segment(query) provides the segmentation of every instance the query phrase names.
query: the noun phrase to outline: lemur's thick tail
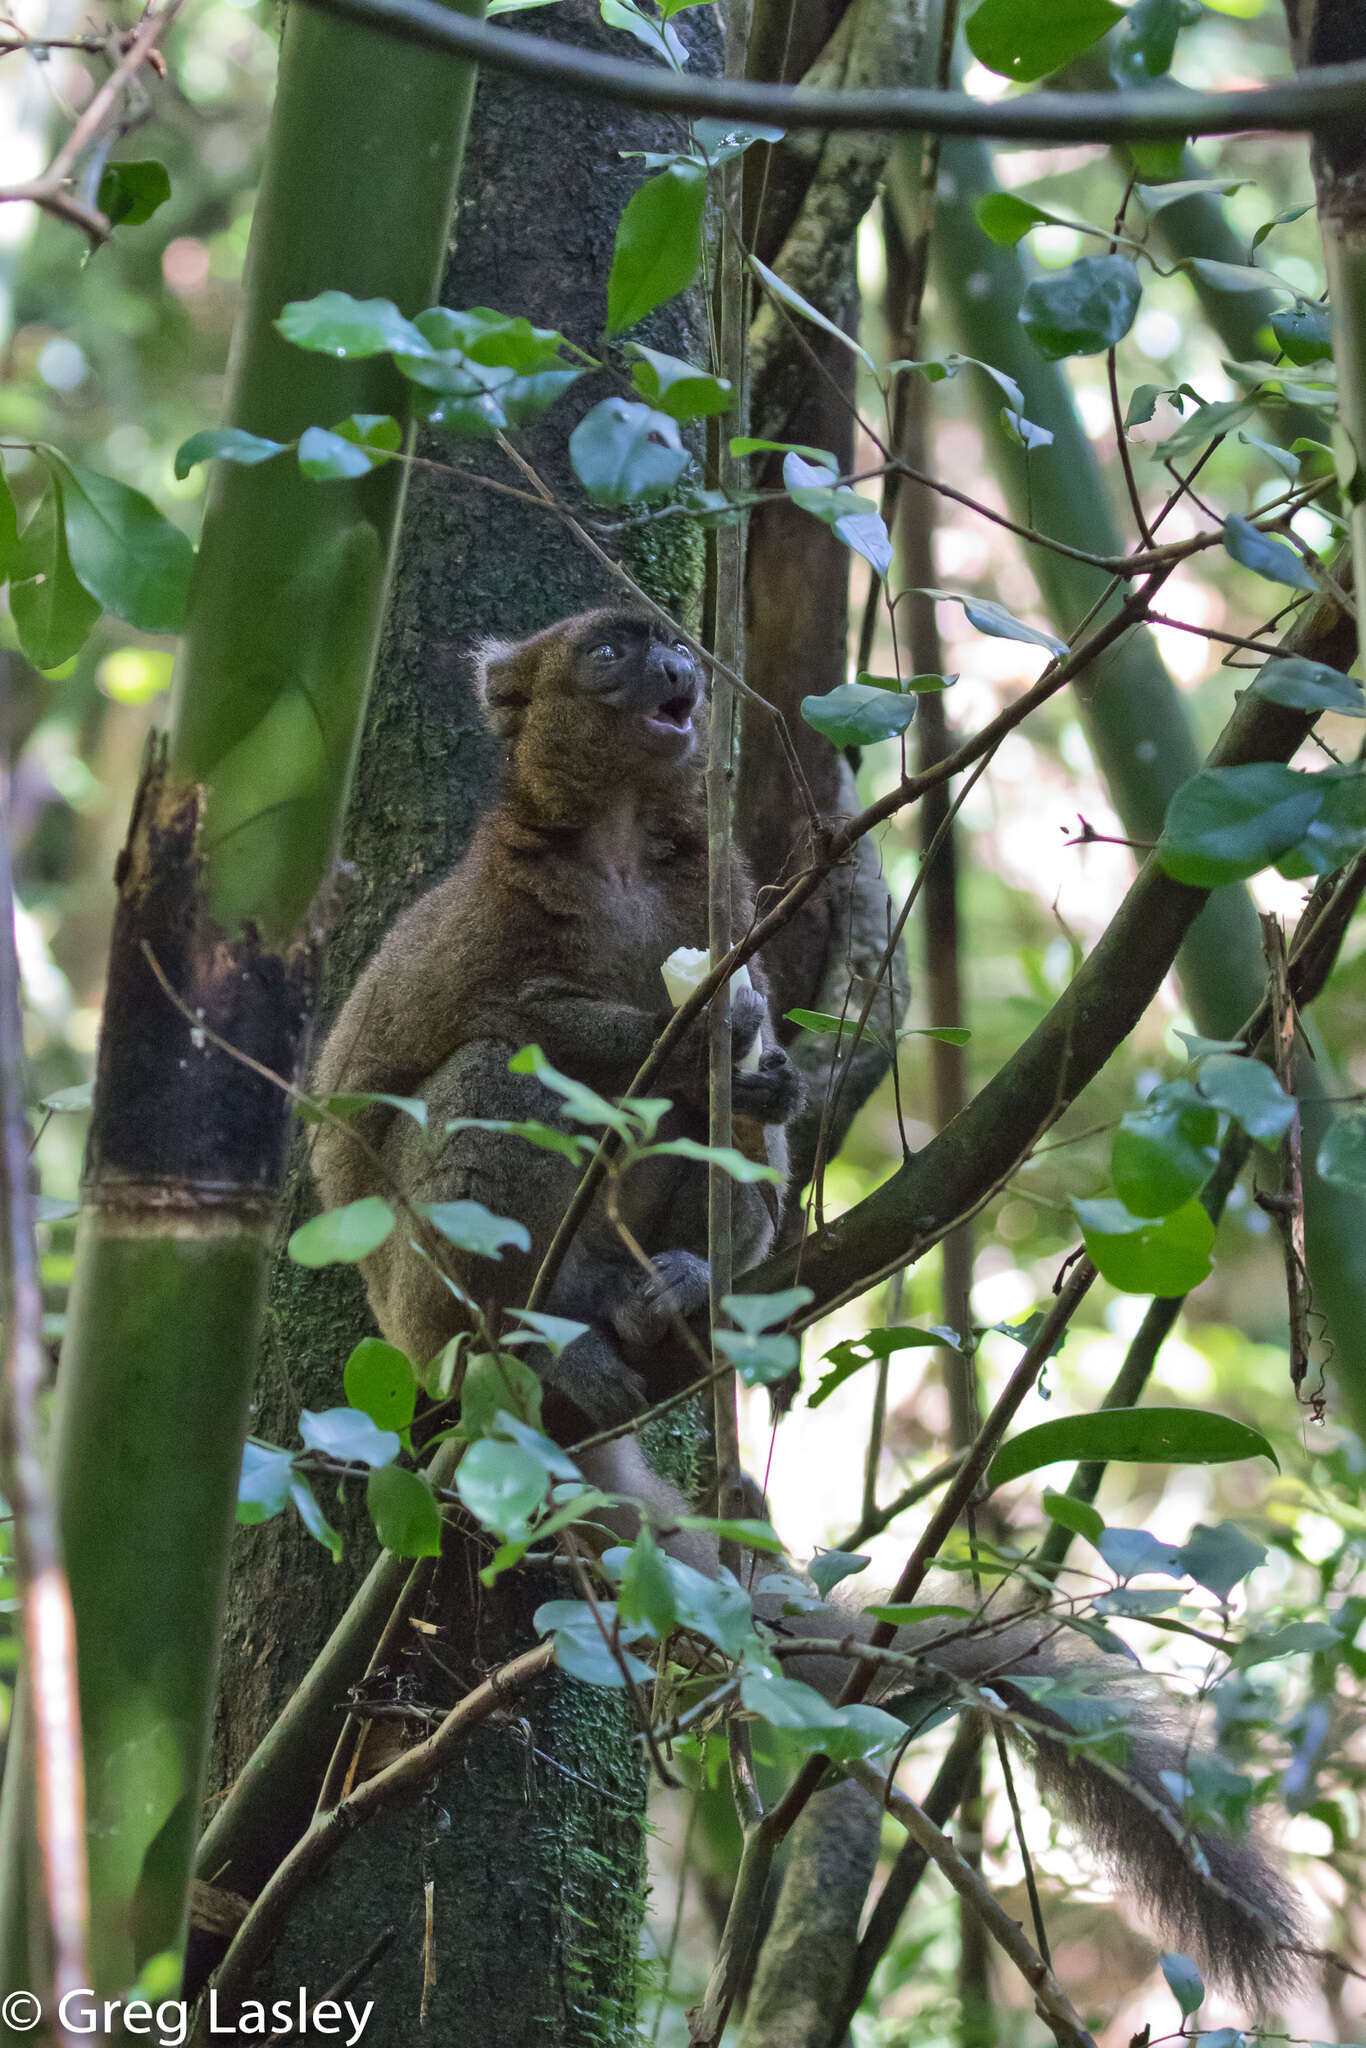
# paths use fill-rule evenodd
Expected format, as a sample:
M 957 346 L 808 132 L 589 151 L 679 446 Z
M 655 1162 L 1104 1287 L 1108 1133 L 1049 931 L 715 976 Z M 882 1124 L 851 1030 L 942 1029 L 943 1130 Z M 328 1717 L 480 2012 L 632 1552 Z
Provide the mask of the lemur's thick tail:
M 1302 1976 L 1305 1931 L 1298 1904 L 1268 1847 L 1252 1831 L 1240 1839 L 1206 1826 L 1194 1827 L 1183 1819 L 1178 1798 L 1197 1751 L 1160 1701 L 1133 1701 L 1122 1722 L 1125 1744 L 1123 1762 L 1109 1766 L 1086 1757 L 1063 1715 L 998 1678 L 989 1684 L 1018 1713 L 1031 1742 L 1033 1764 L 1045 1802 L 1069 1822 L 1150 1915 L 1171 1946 L 1195 1960 L 1209 1978 L 1263 2009 Z M 1053 1739 L 1050 1728 L 1073 1740 Z

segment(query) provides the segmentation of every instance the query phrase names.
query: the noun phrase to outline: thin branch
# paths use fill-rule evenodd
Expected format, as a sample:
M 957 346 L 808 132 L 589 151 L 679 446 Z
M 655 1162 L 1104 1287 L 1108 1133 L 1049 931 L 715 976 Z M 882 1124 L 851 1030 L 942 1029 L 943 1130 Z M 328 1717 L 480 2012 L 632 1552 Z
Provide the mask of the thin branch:
M 116 68 L 91 100 L 45 171 L 26 185 L 0 190 L 0 201 L 27 200 L 82 227 L 94 243 L 105 240 L 112 224 L 101 211 L 87 206 L 65 188 L 80 154 L 94 141 L 128 85 L 151 56 L 155 46 L 179 13 L 184 0 L 168 0 L 157 14 L 147 13 Z
M 317 1876 L 354 1829 L 388 1808 L 416 1796 L 428 1779 L 441 1770 L 463 1738 L 554 1662 L 554 1645 L 548 1640 L 504 1664 L 455 1705 L 431 1736 L 410 1748 L 315 1821 L 277 1869 L 243 1921 L 213 1982 L 219 2008 L 225 2011 L 245 1987 L 280 1932 L 287 1910 L 306 1884 Z
M 873 1792 L 978 1915 L 997 1944 L 1018 1969 L 1034 1993 L 1036 2013 L 1050 2029 L 1060 2048 L 1096 2048 L 1092 2037 L 1060 1989 L 1050 1969 L 1024 1935 L 1020 1925 L 1008 1915 L 978 1875 L 920 1807 L 867 1763 L 851 1765 L 852 1775 Z
M 87 1955 L 88 1903 L 83 1766 L 73 1607 L 62 1557 L 55 1505 L 41 1454 L 41 1412 L 47 1377 L 42 1337 L 42 1293 L 35 1241 L 24 1086 L 22 1024 L 6 794 L 0 822 L 0 1090 L 4 1285 L 5 1333 L 0 1443 L 5 1493 L 12 1509 L 14 1552 L 22 1604 L 28 1704 L 34 1724 L 35 1806 L 45 1905 L 53 1952 L 53 1986 L 57 1999 L 90 1983 Z
M 1065 144 L 1228 134 L 1250 131 L 1317 133 L 1358 123 L 1366 63 L 1306 68 L 1293 80 L 1257 89 L 1209 94 L 1168 87 L 1122 97 L 1104 93 L 1035 93 L 988 103 L 965 94 L 913 89 L 830 91 L 724 79 L 701 79 L 508 31 L 450 12 L 436 0 L 309 0 L 309 4 L 413 42 L 578 96 L 678 114 L 780 125 L 789 131 L 872 128 Z

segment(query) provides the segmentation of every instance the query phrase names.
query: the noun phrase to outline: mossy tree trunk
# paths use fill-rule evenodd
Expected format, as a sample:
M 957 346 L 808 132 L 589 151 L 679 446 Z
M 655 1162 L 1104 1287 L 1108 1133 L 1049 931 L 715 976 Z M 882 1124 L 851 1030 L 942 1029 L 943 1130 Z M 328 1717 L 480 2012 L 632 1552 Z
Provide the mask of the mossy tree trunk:
M 317 1994 L 395 1929 L 354 1995 L 375 1998 L 367 2048 L 412 2041 L 421 2011 L 434 2038 L 488 2048 L 569 2047 L 632 2040 L 642 1905 L 644 1769 L 621 1700 L 555 1675 L 535 1683 L 506 1717 L 482 1729 L 417 1806 L 381 1818 L 355 1836 L 298 1906 L 253 1996 L 283 1996 L 303 1981 Z M 446 442 L 424 450 L 461 473 L 413 476 L 376 687 L 345 836 L 350 900 L 330 949 L 322 1016 L 334 1009 L 393 917 L 458 859 L 491 783 L 495 751 L 479 726 L 469 684 L 469 649 L 483 634 L 522 634 L 614 594 L 612 582 L 561 522 L 480 487 L 481 475 L 522 482 L 495 449 Z M 488 74 L 479 83 L 444 302 L 526 315 L 590 348 L 599 343 L 616 221 L 641 172 L 621 151 L 665 148 L 676 138 L 647 117 L 558 98 Z M 371 1560 L 357 1517 L 344 1515 L 348 1549 L 339 1569 L 296 1523 L 281 1518 L 241 1536 L 234 1566 L 219 1732 L 217 1781 L 230 1783 L 310 1664 Z M 277 1264 L 257 1428 L 273 1441 L 292 1442 L 300 1408 L 335 1405 L 347 1351 L 371 1327 L 359 1288 L 349 1273 L 313 1273 Z M 529 1617 L 540 1600 L 564 1589 L 550 1575 L 514 1574 L 483 1590 L 472 1553 L 449 1560 L 424 1612 L 443 1631 L 438 1654 L 464 1686 L 533 1639 Z M 623 561 L 649 594 L 695 624 L 701 615 L 701 539 L 676 521 Z M 320 1747 L 306 1771 L 277 1786 L 275 1839 L 244 1847 L 216 1881 L 254 1892 L 287 1839 L 306 1822 L 327 1757 Z M 595 375 L 523 443 L 554 492 L 574 498 L 565 452 L 569 426 L 610 388 Z M 700 304 L 680 299 L 639 330 L 652 346 L 705 360 Z M 619 48 L 589 0 L 570 0 L 546 31 L 600 49 Z M 687 12 L 678 20 L 698 71 L 716 66 L 720 44 L 708 15 Z M 396 1669 L 427 1702 L 453 1696 L 436 1662 L 403 1658 Z M 301 1174 L 295 1215 L 312 1203 Z

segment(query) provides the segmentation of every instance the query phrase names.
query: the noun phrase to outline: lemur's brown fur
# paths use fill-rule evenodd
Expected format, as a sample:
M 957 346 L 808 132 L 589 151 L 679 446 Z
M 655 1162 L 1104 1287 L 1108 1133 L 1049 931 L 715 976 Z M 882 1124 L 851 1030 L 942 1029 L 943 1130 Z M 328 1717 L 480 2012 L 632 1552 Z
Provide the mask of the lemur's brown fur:
M 466 1128 L 444 1136 L 450 1119 L 529 1119 L 577 1133 L 558 1096 L 532 1075 L 509 1074 L 508 1058 L 535 1042 L 558 1069 L 609 1097 L 623 1093 L 669 1014 L 659 968 L 674 948 L 706 944 L 706 849 L 699 759 L 691 724 L 702 693 L 688 649 L 641 614 L 604 609 L 567 620 L 521 642 L 484 644 L 475 673 L 488 723 L 510 743 L 506 785 L 458 867 L 395 923 L 340 1013 L 316 1065 L 317 1092 L 417 1095 L 427 1104 L 426 1134 L 405 1114 L 375 1104 L 355 1120 L 383 1167 L 335 1125 L 319 1129 L 313 1168 L 328 1207 L 399 1185 L 413 1200 L 475 1200 L 528 1226 L 531 1250 L 494 1260 L 451 1251 L 455 1279 L 493 1318 L 522 1302 L 580 1173 L 579 1164 L 503 1132 Z M 981 1682 L 1031 1727 L 1040 1776 L 1052 1798 L 1186 1947 L 1257 2003 L 1295 1976 L 1296 1906 L 1261 1844 L 1184 1826 L 1173 1789 L 1187 1775 L 1192 1745 L 1161 1703 L 1135 1697 L 1120 1659 L 1095 1659 L 1094 1677 L 1129 1705 L 1124 1780 L 1069 1746 L 1067 1718 L 1020 1681 L 1091 1678 L 1048 1620 L 966 1625 L 927 1623 L 900 1632 L 897 1643 L 953 1682 Z M 705 1171 L 671 1159 L 635 1169 L 623 1183 L 622 1214 L 656 1268 L 647 1282 L 601 1205 L 588 1218 L 546 1306 L 589 1327 L 558 1359 L 542 1357 L 547 1425 L 567 1443 L 593 1426 L 629 1419 L 660 1386 L 677 1317 L 706 1299 Z M 364 1264 L 371 1303 L 383 1333 L 422 1363 L 467 1322 L 468 1311 L 399 1230 Z M 734 1004 L 736 1060 L 762 1036 L 759 1071 L 733 1073 L 736 1112 L 761 1127 L 776 1165 L 786 1170 L 782 1127 L 800 1098 L 794 1070 L 774 1042 L 759 968 Z M 686 1504 L 652 1472 L 629 1435 L 579 1458 L 586 1479 L 642 1505 L 666 1528 Z M 656 1084 L 674 1105 L 660 1135 L 706 1138 L 706 1040 L 694 1030 Z M 757 1187 L 735 1188 L 735 1269 L 757 1264 L 773 1234 L 769 1207 Z M 829 1609 L 793 1621 L 800 1635 L 867 1635 L 866 1616 Z M 663 1539 L 673 1557 L 715 1576 L 716 1554 L 705 1537 L 675 1529 Z M 832 1654 L 787 1666 L 834 1698 L 849 1666 Z M 748 878 L 736 860 L 730 874 L 733 930 L 752 915 Z M 782 1600 L 759 1588 L 755 1613 L 782 1626 Z M 630 1506 L 602 1517 L 629 1540 L 640 1519 Z
M 671 1011 L 660 968 L 676 947 L 706 945 L 706 816 L 694 719 L 701 706 L 700 679 L 687 647 L 640 613 L 602 609 L 565 621 L 519 643 L 485 643 L 475 673 L 488 723 L 511 743 L 505 786 L 458 867 L 396 922 L 337 1018 L 316 1068 L 318 1091 L 420 1095 L 428 1106 L 426 1138 L 403 1113 L 373 1106 L 355 1124 L 413 1199 L 472 1199 L 527 1226 L 532 1248 L 491 1260 L 453 1251 L 449 1265 L 460 1284 L 494 1314 L 522 1302 L 582 1168 L 506 1134 L 464 1129 L 439 1142 L 451 1118 L 533 1119 L 578 1132 L 558 1097 L 533 1076 L 508 1073 L 509 1057 L 534 1042 L 555 1066 L 609 1098 L 624 1093 Z M 672 1312 L 699 1307 L 706 1294 L 705 1168 L 673 1159 L 639 1165 L 622 1181 L 621 1209 L 632 1235 L 660 1264 L 650 1284 L 601 1208 L 584 1225 L 547 1307 L 590 1324 L 590 1334 L 545 1368 L 554 1422 L 567 1433 L 622 1420 L 663 1390 Z M 398 1231 L 365 1265 L 371 1302 L 382 1328 L 421 1362 L 465 1324 L 462 1305 Z M 765 1038 L 758 1072 L 734 1073 L 735 1112 L 766 1129 L 773 1164 L 786 1171 L 781 1128 L 800 1100 L 795 1069 L 773 1041 L 760 968 L 734 1002 L 737 1053 Z M 659 1136 L 706 1139 L 706 1033 L 694 1029 L 656 1083 L 675 1106 Z M 314 1172 L 329 1207 L 384 1189 L 371 1161 L 344 1131 L 324 1127 L 315 1145 Z M 750 1184 L 734 1190 L 735 1270 L 755 1264 L 772 1237 L 771 1198 Z M 733 929 L 742 930 L 752 914 L 749 882 L 737 857 L 730 873 Z

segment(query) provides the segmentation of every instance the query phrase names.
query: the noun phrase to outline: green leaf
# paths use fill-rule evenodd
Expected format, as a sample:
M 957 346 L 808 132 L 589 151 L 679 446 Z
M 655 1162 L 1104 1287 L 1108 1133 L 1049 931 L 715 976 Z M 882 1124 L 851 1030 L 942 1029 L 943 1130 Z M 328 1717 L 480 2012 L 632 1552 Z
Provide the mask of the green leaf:
M 2 473 L 0 473 L 0 583 L 8 579 L 17 550 L 18 536 L 17 513 L 12 493 Z
M 350 1406 L 364 1413 L 381 1430 L 404 1431 L 412 1421 L 416 1406 L 417 1382 L 412 1363 L 400 1349 L 376 1337 L 366 1337 L 355 1345 L 343 1369 L 343 1387 Z
M 294 1232 L 288 1243 L 288 1255 L 297 1263 L 307 1267 L 319 1267 L 334 1263 L 354 1263 L 365 1258 L 387 1239 L 395 1224 L 395 1214 L 386 1201 L 372 1195 L 312 1218 Z
M 1161 1542 L 1146 1531 L 1115 1528 L 1103 1530 L 1096 1540 L 1096 1546 L 1107 1564 L 1123 1580 L 1142 1574 L 1160 1573 L 1173 1578 L 1184 1578 L 1185 1570 L 1179 1549 Z
M 676 162 L 637 188 L 625 208 L 618 227 L 607 292 L 607 336 L 618 335 L 691 284 L 697 273 L 701 256 L 701 234 L 706 192 L 706 172 L 691 163 Z
M 299 1427 L 306 1448 L 343 1462 L 356 1462 L 375 1467 L 391 1463 L 401 1450 L 400 1438 L 395 1432 L 378 1428 L 369 1416 L 354 1408 L 341 1407 L 319 1412 L 302 1409 Z
M 1225 1601 L 1235 1585 L 1266 1560 L 1267 1552 L 1265 1546 L 1249 1537 L 1234 1524 L 1226 1522 L 1216 1526 L 1198 1525 L 1179 1553 L 1185 1570 L 1195 1581 L 1215 1594 L 1216 1598 Z
M 871 357 L 857 340 L 805 298 L 790 284 L 756 257 L 750 256 L 750 265 L 769 291 L 790 309 L 837 341 L 857 357 L 870 372 L 876 372 L 876 367 Z
M 229 461 L 244 466 L 252 466 L 271 459 L 283 451 L 286 444 L 255 435 L 238 428 L 200 430 L 181 444 L 174 457 L 174 475 L 183 480 L 198 463 L 216 459 Z
M 958 1333 L 942 1325 L 925 1329 L 903 1326 L 869 1330 L 855 1339 L 842 1340 L 822 1355 L 832 1363 L 832 1371 L 822 1376 L 815 1389 L 808 1397 L 807 1406 L 813 1409 L 819 1407 L 851 1376 L 869 1364 L 908 1348 L 938 1348 L 961 1354 L 963 1345 Z
M 1309 776 L 1278 763 L 1251 763 L 1237 766 L 1203 770 L 1179 787 L 1170 802 L 1157 852 L 1162 867 L 1171 878 L 1198 887 L 1209 888 L 1248 877 L 1271 864 L 1303 838 L 1324 800 L 1323 778 Z
M 446 1239 L 462 1249 L 486 1258 L 499 1259 L 506 1245 L 526 1253 L 531 1249 L 530 1235 L 525 1225 L 515 1220 L 498 1217 L 477 1201 L 458 1200 L 444 1203 L 420 1203 L 415 1206 Z
M 875 1708 L 856 1706 L 841 1708 L 832 1705 L 811 1687 L 798 1680 L 750 1671 L 741 1681 L 741 1700 L 745 1708 L 788 1737 L 788 1743 L 806 1754 L 825 1754 L 834 1762 L 854 1762 L 885 1752 L 905 1740 L 905 1727 L 891 1715 Z
M 875 505 L 849 488 L 835 484 L 837 472 L 827 465 L 810 463 L 794 450 L 784 456 L 783 480 L 795 505 L 830 525 L 845 544 L 870 562 L 879 575 L 886 576 L 892 564 L 892 547 L 887 528 Z
M 803 721 L 838 747 L 871 745 L 905 732 L 915 716 L 917 705 L 915 696 L 892 696 L 884 689 L 846 682 L 819 696 L 805 696 L 799 704 Z
M 1111 71 L 1120 87 L 1148 82 L 1161 77 L 1169 70 L 1180 30 L 1189 21 L 1182 0 L 1134 0 L 1127 13 L 1122 31 L 1111 48 Z M 1177 158 L 1179 166 L 1181 152 L 1178 147 Z
M 966 22 L 966 40 L 975 57 L 988 69 L 1016 82 L 1029 82 L 1051 74 L 1099 41 L 1123 16 L 1123 9 L 1107 0 L 1051 0 L 1044 6 L 1033 0 L 983 0 Z
M 557 1662 L 564 1671 L 582 1682 L 621 1689 L 626 1682 L 626 1673 L 635 1683 L 648 1683 L 653 1675 L 648 1665 L 623 1648 L 615 1657 L 605 1639 L 613 1629 L 617 1614 L 616 1602 L 598 1601 L 596 1612 L 584 1601 L 555 1600 L 543 1603 L 533 1615 L 533 1626 L 540 1632 L 553 1634 Z M 630 1628 L 622 1630 L 627 1640 L 632 1639 Z M 635 1637 L 645 1632 L 637 1627 Z
M 456 1489 L 462 1502 L 481 1524 L 503 1536 L 522 1537 L 528 1533 L 531 1518 L 546 1499 L 549 1479 L 543 1462 L 520 1444 L 484 1437 L 470 1446 L 456 1473 Z
M 988 1487 L 995 1488 L 1042 1467 L 1062 1461 L 1096 1461 L 1126 1463 L 1212 1464 L 1263 1455 L 1279 1470 L 1274 1450 L 1263 1435 L 1230 1418 L 1192 1408 L 1115 1408 L 1040 1423 L 1010 1439 L 995 1456 L 987 1476 Z
M 992 192 L 978 198 L 973 205 L 973 213 L 978 225 L 994 244 L 1000 246 L 1015 247 L 1033 227 L 1041 223 L 1056 223 L 1059 217 L 1011 192 Z
M 68 1113 L 88 1110 L 93 1104 L 93 1082 L 86 1082 L 56 1091 L 42 1098 L 39 1105 L 42 1109 L 56 1113 Z
M 370 453 L 372 466 L 377 466 L 401 449 L 403 438 L 403 430 L 398 420 L 390 414 L 353 414 L 334 425 L 332 432 L 341 439 L 353 442 Z
M 807 1574 L 823 1599 L 827 1599 L 836 1585 L 864 1570 L 872 1560 L 868 1555 L 831 1549 L 821 1552 L 811 1559 L 807 1567 Z
M 1084 257 L 1058 273 L 1030 281 L 1022 294 L 1018 317 L 1033 346 L 1048 360 L 1101 353 L 1126 336 L 1135 319 L 1141 296 L 1141 286 L 1134 261 L 1118 254 Z
M 1155 184 L 1137 183 L 1133 189 L 1148 214 L 1153 215 L 1167 207 L 1195 196 L 1212 194 L 1227 195 L 1251 183 L 1249 179 L 1206 177 L 1188 178 Z
M 71 567 L 82 585 L 106 609 L 143 632 L 172 635 L 182 628 L 195 552 L 189 540 L 143 494 L 109 477 L 63 461 L 62 497 Z
M 1186 271 L 1214 291 L 1230 294 L 1279 291 L 1294 296 L 1294 289 L 1273 272 L 1254 265 L 1238 265 L 1207 258 L 1187 257 L 1179 259 L 1176 267 Z
M 1067 643 L 1048 632 L 1027 625 L 995 601 L 944 589 L 925 588 L 920 593 L 940 601 L 948 601 L 960 604 L 971 624 L 984 634 L 1041 646 L 1058 656 L 1066 656 L 1070 651 Z
M 526 1327 L 517 1337 L 505 1336 L 504 1343 L 520 1342 L 530 1334 L 557 1356 L 572 1342 L 587 1332 L 588 1325 L 574 1320 L 527 1308 L 515 1308 L 507 1312 Z
M 388 1106 L 413 1119 L 419 1127 L 425 1129 L 427 1121 L 427 1104 L 420 1098 L 381 1093 L 339 1093 L 325 1098 L 325 1107 L 335 1117 L 346 1120 L 365 1108 L 378 1104 Z M 310 1105 L 301 1112 L 307 1119 L 318 1120 Z
M 1312 302 L 1299 300 L 1295 305 L 1271 315 L 1270 327 L 1283 353 L 1296 365 L 1309 365 L 1332 357 L 1332 319 L 1328 307 Z
M 1312 592 L 1319 586 L 1302 557 L 1287 543 L 1261 531 L 1248 520 L 1238 515 L 1229 515 L 1225 520 L 1223 530 L 1224 548 L 1231 558 L 1263 577 L 1295 588 Z
M 799 1344 L 790 1334 L 760 1335 L 742 1331 L 714 1331 L 714 1344 L 736 1369 L 745 1386 L 768 1385 L 785 1378 L 799 1363 Z
M 1105 1200 L 1072 1202 L 1082 1226 L 1087 1251 L 1102 1276 L 1118 1290 L 1167 1297 L 1184 1295 L 1210 1275 L 1214 1226 L 1204 1207 L 1193 1199 L 1156 1220 L 1132 1215 L 1120 1201 Z
M 1169 435 L 1161 442 L 1153 445 L 1150 451 L 1155 460 L 1170 460 L 1203 450 L 1208 443 L 1251 418 L 1254 408 L 1248 400 L 1229 400 L 1206 404 L 1202 403 Z
M 350 361 L 390 352 L 420 355 L 431 353 L 420 331 L 388 299 L 358 300 L 345 292 L 329 290 L 309 300 L 288 303 L 274 324 L 278 332 L 288 341 L 301 348 Z
M 632 367 L 632 383 L 647 404 L 677 420 L 682 421 L 724 413 L 730 410 L 734 401 L 734 392 L 731 384 L 679 358 L 650 349 L 639 343 L 626 345 L 637 358 Z
M 63 493 L 58 476 L 54 473 L 14 550 L 11 567 L 10 608 L 22 650 L 30 662 L 41 671 L 59 667 L 82 647 L 102 609 L 73 573 L 65 535 Z
M 636 0 L 599 0 L 601 16 L 606 25 L 629 32 L 655 55 L 677 70 L 687 62 L 687 48 L 668 23 L 667 15 L 662 23 L 636 4 Z
M 1316 1169 L 1320 1177 L 1332 1184 L 1357 1192 L 1366 1191 L 1366 1114 L 1356 1112 L 1337 1117 L 1323 1137 L 1317 1155 Z
M 785 1013 L 785 1019 L 814 1034 L 839 1036 L 847 1034 L 852 1040 L 857 1019 L 846 1015 L 842 1017 L 827 1013 L 795 1008 Z M 863 1037 L 890 1054 L 888 1042 L 873 1026 L 864 1025 Z
M 143 224 L 171 197 L 171 183 L 165 165 L 156 160 L 117 161 L 106 166 L 99 184 L 97 204 L 113 226 Z
M 440 1555 L 442 1547 L 442 1513 L 427 1481 L 420 1475 L 393 1464 L 373 1470 L 367 1480 L 366 1505 L 382 1548 L 406 1559 Z
M 660 1551 L 647 1531 L 643 1531 L 629 1551 L 608 1553 L 607 1564 L 621 1556 L 620 1610 L 625 1620 L 644 1620 L 655 1634 L 665 1636 L 673 1627 L 683 1627 L 702 1635 L 726 1655 L 735 1656 L 754 1640 L 750 1598 L 741 1586 L 712 1578 Z
M 779 1180 L 783 1177 L 770 1165 L 752 1160 L 737 1150 L 731 1148 L 709 1147 L 689 1138 L 678 1138 L 649 1146 L 649 1156 L 676 1156 L 716 1166 L 740 1184 Z
M 1190 1083 L 1177 1082 L 1154 1089 L 1141 1108 L 1126 1114 L 1112 1144 L 1111 1172 L 1117 1191 L 1128 1210 L 1139 1216 L 1161 1217 L 1180 1207 L 1202 1188 L 1218 1158 L 1218 1115 Z
M 260 1445 L 248 1441 L 244 1446 L 237 1498 L 236 1519 L 239 1525 L 252 1526 L 271 1518 L 285 1507 L 289 1499 L 292 1477 L 292 1452 Z
M 1256 694 L 1292 708 L 1310 711 L 1329 711 L 1355 717 L 1366 716 L 1361 682 L 1325 664 L 1298 655 L 1268 659 L 1251 685 Z
M 459 1118 L 449 1120 L 444 1127 L 447 1134 L 462 1129 L 481 1129 L 498 1131 L 521 1138 L 538 1149 L 548 1150 L 581 1165 L 595 1148 L 593 1139 L 584 1134 L 569 1133 L 535 1120 L 516 1120 Z
M 331 1553 L 334 1563 L 340 1563 L 343 1553 L 343 1543 L 341 1535 L 328 1521 L 306 1479 L 295 1473 L 290 1482 L 290 1496 L 308 1533 Z
M 541 1381 L 535 1371 L 512 1352 L 504 1351 L 495 1356 L 483 1352 L 470 1360 L 461 1389 L 460 1410 L 462 1430 L 472 1438 L 493 1434 L 500 1414 L 513 1411 L 534 1426 L 540 1421 Z
M 741 1329 L 757 1334 L 784 1323 L 814 1299 L 812 1290 L 804 1286 L 795 1286 L 774 1293 L 766 1294 L 728 1294 L 722 1298 L 721 1307 Z
M 329 430 L 314 426 L 306 429 L 299 439 L 298 458 L 300 470 L 311 481 L 353 480 L 368 474 L 378 460 L 349 439 Z
M 1188 2017 L 1196 2011 L 1204 2001 L 1205 1987 L 1195 1965 L 1182 1954 L 1162 1953 L 1159 1958 L 1162 1972 L 1183 2016 Z
M 631 1130 L 631 1120 L 625 1111 L 613 1105 L 586 1085 L 563 1074 L 552 1065 L 538 1046 L 532 1045 L 519 1050 L 508 1062 L 509 1071 L 516 1074 L 532 1074 L 565 1102 L 567 1114 L 576 1121 L 593 1125 L 609 1126 L 628 1136 Z
M 1339 1632 L 1330 1623 L 1302 1620 L 1288 1623 L 1275 1631 L 1255 1632 L 1245 1637 L 1233 1651 L 1232 1662 L 1235 1670 L 1244 1670 L 1292 1655 L 1320 1652 L 1338 1647 L 1342 1641 Z M 1210 2036 L 1201 2035 L 1201 2048 L 1205 2048 Z
M 1214 1054 L 1202 1060 L 1196 1070 L 1195 1084 L 1202 1096 L 1217 1108 L 1226 1111 L 1254 1141 L 1274 1145 L 1292 1122 L 1296 1106 L 1267 1065 L 1250 1056 Z
M 912 1027 L 898 1033 L 898 1038 L 923 1037 L 936 1042 L 959 1046 L 967 1044 L 972 1038 L 972 1031 L 965 1027 Z
M 1096 1545 L 1104 1531 L 1105 1525 L 1102 1517 L 1095 1508 L 1082 1501 L 1046 1488 L 1041 1499 L 1046 1514 L 1056 1523 Z
M 616 396 L 601 401 L 576 425 L 569 442 L 571 465 L 592 502 L 613 505 L 654 500 L 667 494 L 692 459 L 675 422 L 665 413 Z

